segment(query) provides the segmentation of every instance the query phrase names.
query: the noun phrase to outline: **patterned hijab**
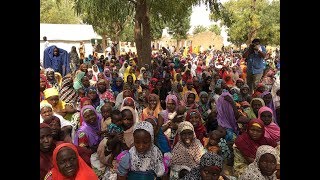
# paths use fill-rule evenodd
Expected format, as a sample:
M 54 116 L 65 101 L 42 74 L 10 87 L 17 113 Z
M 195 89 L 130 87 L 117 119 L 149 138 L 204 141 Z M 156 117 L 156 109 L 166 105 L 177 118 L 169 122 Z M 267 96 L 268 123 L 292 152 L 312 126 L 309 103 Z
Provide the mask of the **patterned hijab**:
M 62 78 L 62 83 L 61 88 L 59 92 L 60 98 L 61 100 L 67 103 L 75 103 L 77 100 L 78 96 L 74 88 L 73 89 L 73 84 L 70 88 L 70 84 L 74 82 L 73 81 L 71 77 L 67 76 L 66 76 Z
M 138 153 L 135 146 L 133 147 L 129 150 L 130 156 L 130 160 L 131 164 L 130 169 L 133 171 L 144 171 L 152 170 L 157 176 L 158 177 L 162 176 L 165 172 L 165 168 L 163 162 L 163 157 L 161 152 L 158 147 L 155 146 L 153 142 L 154 140 L 154 134 L 153 127 L 151 123 L 146 121 L 144 121 L 137 123 L 134 127 L 134 131 L 139 130 L 137 129 L 142 129 L 146 131 L 150 134 L 152 143 L 151 142 L 151 146 L 150 150 L 143 154 Z
M 254 162 L 250 164 L 249 165 L 241 175 L 240 174 L 239 180 L 246 180 L 250 179 L 259 180 L 277 180 L 276 174 L 276 170 L 271 176 L 266 176 L 262 175 L 258 165 L 259 159 L 260 161 L 261 156 L 267 153 L 271 154 L 274 156 L 275 156 L 277 163 L 279 162 L 278 155 L 276 149 L 271 146 L 265 145 L 261 145 L 257 150 L 256 156 Z
M 194 133 L 193 140 L 193 141 L 189 147 L 186 147 L 181 140 L 180 135 L 182 131 L 186 130 L 190 130 L 194 132 L 194 131 L 193 125 L 189 122 L 187 121 L 183 121 L 178 125 L 178 129 L 177 132 L 179 137 L 179 141 L 178 142 L 174 147 L 172 151 L 172 158 L 171 162 L 173 166 L 176 165 L 184 165 L 190 167 L 188 168 L 193 168 L 199 166 L 201 157 L 204 153 L 204 149 L 203 146 L 200 141 L 196 138 L 196 134 Z
M 221 170 L 222 168 L 223 158 L 219 155 L 215 153 L 209 152 L 207 152 L 201 157 L 200 162 L 200 167 L 195 168 L 190 171 L 183 179 L 186 180 L 197 180 L 201 179 L 201 168 L 205 167 L 212 166 Z

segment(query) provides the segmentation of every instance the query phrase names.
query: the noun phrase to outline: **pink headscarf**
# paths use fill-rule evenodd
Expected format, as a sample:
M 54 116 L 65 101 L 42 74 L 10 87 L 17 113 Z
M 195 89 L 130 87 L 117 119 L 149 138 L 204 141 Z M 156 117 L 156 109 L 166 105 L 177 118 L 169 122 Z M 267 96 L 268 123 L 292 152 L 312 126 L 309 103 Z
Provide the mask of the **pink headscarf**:
M 280 127 L 272 121 L 269 125 L 265 125 L 265 132 L 264 136 L 268 138 L 270 138 L 276 141 L 276 142 L 280 141 Z M 258 112 L 258 119 L 262 119 L 260 117 L 262 112 L 268 111 L 271 112 L 273 118 L 273 112 L 269 107 L 265 106 L 264 106 L 260 108 Z

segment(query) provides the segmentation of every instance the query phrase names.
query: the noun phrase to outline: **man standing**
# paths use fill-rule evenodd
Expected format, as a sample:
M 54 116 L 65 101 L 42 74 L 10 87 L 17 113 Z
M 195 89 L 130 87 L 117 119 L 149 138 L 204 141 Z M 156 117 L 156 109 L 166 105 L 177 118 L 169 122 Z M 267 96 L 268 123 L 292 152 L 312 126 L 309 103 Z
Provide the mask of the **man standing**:
M 246 58 L 247 66 L 247 83 L 250 89 L 251 94 L 252 94 L 254 89 L 255 89 L 257 84 L 259 83 L 261 78 L 263 74 L 264 68 L 264 59 L 266 55 L 266 49 L 264 46 L 260 45 L 260 40 L 258 39 L 254 39 L 251 44 L 250 44 L 248 49 L 244 52 L 243 57 L 244 58 Z

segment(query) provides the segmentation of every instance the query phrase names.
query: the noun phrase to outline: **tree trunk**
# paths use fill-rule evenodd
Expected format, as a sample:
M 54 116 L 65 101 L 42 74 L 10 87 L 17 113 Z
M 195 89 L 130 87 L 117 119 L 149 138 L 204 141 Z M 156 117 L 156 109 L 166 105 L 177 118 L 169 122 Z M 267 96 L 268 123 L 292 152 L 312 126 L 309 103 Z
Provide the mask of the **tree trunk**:
M 105 53 L 106 47 L 106 34 L 102 34 L 102 45 L 103 53 Z
M 141 67 L 145 65 L 143 64 L 149 64 L 151 63 L 150 59 L 151 55 L 151 45 L 150 28 L 149 9 L 146 0 L 138 0 L 135 2 L 137 2 L 135 10 L 135 27 L 134 32 L 137 51 L 138 61 L 138 66 Z

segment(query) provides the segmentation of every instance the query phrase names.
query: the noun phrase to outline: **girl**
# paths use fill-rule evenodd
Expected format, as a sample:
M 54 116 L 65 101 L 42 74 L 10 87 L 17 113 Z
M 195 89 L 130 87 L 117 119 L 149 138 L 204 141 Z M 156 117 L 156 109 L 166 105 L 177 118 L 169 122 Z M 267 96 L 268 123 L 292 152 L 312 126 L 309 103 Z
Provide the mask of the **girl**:
M 117 160 L 117 172 L 118 176 L 117 179 L 120 180 L 126 179 L 130 180 L 139 179 L 154 180 L 155 177 L 160 177 L 164 175 L 166 169 L 161 151 L 154 144 L 154 133 L 153 129 L 152 124 L 146 121 L 142 121 L 137 124 L 134 128 L 133 139 L 134 137 L 134 146 L 128 151 L 124 151 L 118 155 Z
M 201 156 L 204 154 L 205 150 L 203 146 L 199 140 L 197 139 L 195 134 L 193 125 L 189 122 L 187 121 L 183 121 L 185 122 L 181 122 L 178 126 L 178 133 L 179 141 L 174 147 L 172 151 L 172 157 L 170 175 L 170 180 L 176 180 L 178 179 L 179 171 L 186 168 L 184 167 L 186 166 L 190 169 L 194 168 L 199 166 Z

